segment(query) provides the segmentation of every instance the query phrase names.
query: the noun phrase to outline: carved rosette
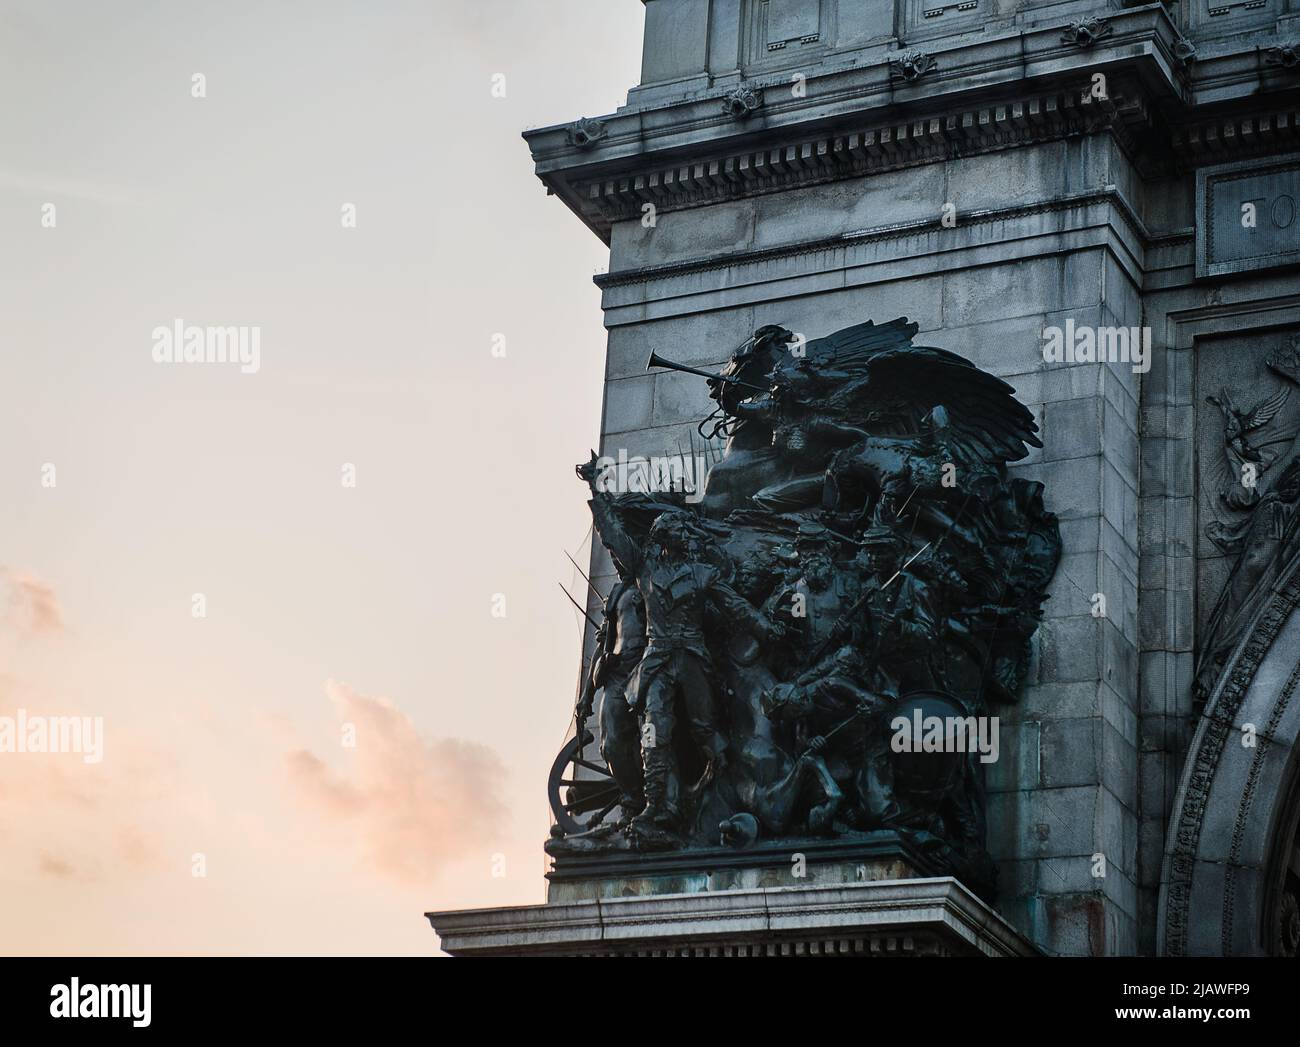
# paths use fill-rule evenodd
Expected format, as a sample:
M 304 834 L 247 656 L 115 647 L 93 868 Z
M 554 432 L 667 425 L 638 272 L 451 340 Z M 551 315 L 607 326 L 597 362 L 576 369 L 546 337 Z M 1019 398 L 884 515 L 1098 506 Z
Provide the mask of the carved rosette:
M 729 91 L 722 99 L 722 108 L 725 113 L 736 120 L 746 120 L 763 105 L 763 99 L 761 91 L 743 86 L 739 86 Z
M 1173 46 L 1173 53 L 1176 61 L 1184 68 L 1197 58 L 1197 49 L 1194 43 L 1184 37 L 1180 36 Z
M 933 70 L 937 69 L 937 63 L 933 57 L 924 51 L 916 50 L 909 50 L 902 53 L 890 63 L 891 74 L 896 78 L 908 83 L 914 82 Z
M 1265 62 L 1270 65 L 1275 65 L 1289 71 L 1295 70 L 1300 64 L 1300 44 L 1294 41 L 1268 48 L 1265 52 Z
M 1089 16 L 1072 21 L 1062 32 L 1061 39 L 1063 43 L 1070 44 L 1085 49 L 1092 47 L 1098 40 L 1110 34 L 1114 29 L 1107 20 L 1098 18 L 1094 16 Z
M 589 148 L 606 135 L 606 129 L 604 123 L 600 121 L 587 118 L 581 118 L 568 126 L 566 130 L 569 144 L 580 151 Z

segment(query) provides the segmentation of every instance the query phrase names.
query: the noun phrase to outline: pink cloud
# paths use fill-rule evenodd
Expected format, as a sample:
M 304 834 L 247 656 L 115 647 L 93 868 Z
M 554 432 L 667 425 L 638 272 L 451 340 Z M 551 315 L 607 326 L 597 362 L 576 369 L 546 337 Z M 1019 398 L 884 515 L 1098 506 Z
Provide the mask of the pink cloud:
M 105 883 L 132 882 L 140 873 L 162 871 L 175 861 L 166 857 L 169 847 L 151 823 L 156 806 L 177 794 L 179 783 L 174 759 L 155 751 L 126 732 L 116 732 L 112 740 L 111 758 L 100 764 L 85 764 L 80 758 L 41 755 L 0 757 L 0 821 L 7 843 L 0 857 L 0 878 L 35 872 L 40 879 Z M 13 715 L 15 711 L 0 701 L 0 715 Z
M 9 590 L 9 611 L 5 618 L 10 624 L 35 633 L 60 632 L 63 628 L 63 614 L 56 594 L 53 587 L 28 573 L 0 567 L 0 581 L 4 582 Z
M 43 851 L 39 856 L 39 869 L 42 875 L 62 879 L 74 878 L 76 874 L 75 868 L 68 862 L 62 858 Z
M 450 862 L 492 846 L 508 817 L 503 795 L 505 768 L 498 755 L 489 747 L 457 739 L 424 739 L 410 718 L 387 699 L 360 695 L 345 684 L 329 681 L 325 687 L 339 714 L 342 740 L 354 735 L 355 747 L 340 746 L 345 769 L 340 771 L 310 752 L 300 750 L 287 755 L 289 781 L 300 799 L 330 823 L 347 829 L 369 864 L 392 879 L 409 884 L 425 884 Z

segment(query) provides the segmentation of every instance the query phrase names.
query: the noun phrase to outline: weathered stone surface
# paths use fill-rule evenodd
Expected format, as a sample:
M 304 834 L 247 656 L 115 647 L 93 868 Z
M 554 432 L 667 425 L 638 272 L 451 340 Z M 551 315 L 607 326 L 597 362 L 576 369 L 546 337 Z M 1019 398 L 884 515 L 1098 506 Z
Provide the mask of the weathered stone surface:
M 1205 400 L 1228 387 L 1246 413 L 1285 384 L 1265 364 L 1300 327 L 1289 226 L 1267 225 L 1261 238 L 1239 226 L 1240 196 L 1257 194 L 1272 222 L 1299 144 L 1293 74 L 1262 57 L 1300 26 L 1287 2 L 1121 6 L 1101 0 L 979 0 L 973 4 L 648 0 L 646 72 L 599 142 L 578 156 L 557 126 L 528 134 L 541 177 L 611 248 L 610 274 L 599 278 L 609 342 L 603 448 L 669 454 L 688 444 L 702 394 L 681 376 L 644 376 L 651 348 L 693 366 L 717 365 L 760 324 L 781 324 L 813 339 L 865 317 L 912 316 L 927 342 L 961 354 L 1012 384 L 1041 427 L 1044 446 L 1013 467 L 1014 476 L 1044 482 L 1066 552 L 1030 654 L 1028 680 L 1018 704 L 1004 710 L 1000 761 L 988 771 L 990 846 L 1000 864 L 998 911 L 1045 952 L 1059 954 L 1261 952 L 1272 826 L 1283 822 L 1300 723 L 1290 689 L 1299 642 L 1281 583 L 1237 648 L 1201 712 L 1193 679 L 1218 597 L 1235 564 L 1205 529 L 1244 518 L 1224 508 L 1225 414 Z M 1043 334 L 1067 324 L 1149 330 L 1153 353 L 1144 372 L 1124 362 L 1047 362 Z M 890 71 L 902 43 L 937 55 L 937 68 L 906 84 Z M 721 96 L 740 84 L 764 88 L 763 106 L 743 122 L 722 111 Z M 1067 22 L 1100 15 L 1110 30 L 1086 47 L 1062 39 Z M 1300 395 L 1282 407 L 1273 428 L 1300 427 Z M 1106 98 L 1083 101 L 1093 70 L 1106 69 Z M 1250 751 L 1237 744 L 1247 723 L 1265 743 Z M 1180 36 L 1198 44 L 1195 60 L 1180 59 Z M 598 550 L 593 577 L 609 576 L 608 559 Z M 1107 877 L 1093 877 L 1092 855 L 1105 856 Z M 1105 595 L 1105 618 L 1093 617 L 1094 595 Z M 802 96 L 789 90 L 793 73 L 806 78 Z
M 456 955 L 858 955 L 1028 956 L 1035 949 L 1000 917 L 951 878 L 920 879 L 731 890 L 700 890 L 683 894 L 622 897 L 524 907 L 426 913 L 446 952 Z

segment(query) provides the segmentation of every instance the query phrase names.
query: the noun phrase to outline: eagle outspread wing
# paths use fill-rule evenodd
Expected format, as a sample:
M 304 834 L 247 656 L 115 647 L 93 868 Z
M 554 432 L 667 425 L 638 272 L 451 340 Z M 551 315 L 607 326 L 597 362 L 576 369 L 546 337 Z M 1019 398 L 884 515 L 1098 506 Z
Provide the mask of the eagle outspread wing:
M 1029 447 L 1042 447 L 1033 413 L 1015 398 L 1013 387 L 953 352 L 934 347 L 913 345 L 911 341 L 919 327 L 903 317 L 884 324 L 863 323 L 807 343 L 803 360 L 786 359 L 773 377 L 779 384 L 783 370 L 794 368 L 814 377 L 826 397 L 825 407 L 840 418 L 858 424 L 883 405 L 901 405 L 918 421 L 937 407 L 945 408 L 947 430 L 960 451 L 988 463 L 1015 462 L 1027 456 Z
M 804 358 L 812 367 L 827 377 L 857 377 L 863 374 L 871 359 L 880 352 L 909 346 L 918 329 L 918 325 L 904 317 L 900 317 L 879 326 L 870 321 L 843 329 L 825 337 L 809 341 L 805 347 Z
M 1290 391 L 1288 387 L 1283 387 L 1278 393 L 1258 404 L 1242 421 L 1243 430 L 1249 432 L 1262 427 L 1270 422 L 1278 413 L 1288 400 Z

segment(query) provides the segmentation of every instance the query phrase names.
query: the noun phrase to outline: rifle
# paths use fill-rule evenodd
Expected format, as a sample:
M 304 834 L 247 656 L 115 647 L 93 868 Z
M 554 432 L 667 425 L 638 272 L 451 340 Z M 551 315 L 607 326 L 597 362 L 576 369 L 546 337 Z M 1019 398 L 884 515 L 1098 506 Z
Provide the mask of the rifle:
M 831 647 L 838 642 L 851 626 L 853 618 L 867 603 L 870 598 L 878 592 L 882 590 L 868 589 L 846 609 L 844 613 L 836 620 L 827 636 L 812 653 L 806 663 L 809 668 L 816 666 Z
M 566 596 L 573 605 L 593 627 L 599 630 L 601 627 L 581 605 L 574 598 L 560 582 L 560 587 Z
M 561 583 L 559 583 L 562 590 L 571 602 L 597 631 L 598 641 L 598 650 L 593 656 L 592 662 L 583 666 L 578 698 L 575 705 L 575 717 L 577 724 L 577 733 L 580 738 L 586 734 L 586 720 L 592 715 L 597 665 L 601 660 L 603 652 L 599 648 L 599 640 L 602 628 L 573 597 Z
M 853 618 L 874 594 L 883 592 L 932 544 L 928 541 L 914 554 L 878 589 L 868 588 L 835 622 L 826 638 L 814 651 L 807 663 L 809 667 L 815 666 L 834 643 L 838 642 L 846 630 L 851 627 Z

